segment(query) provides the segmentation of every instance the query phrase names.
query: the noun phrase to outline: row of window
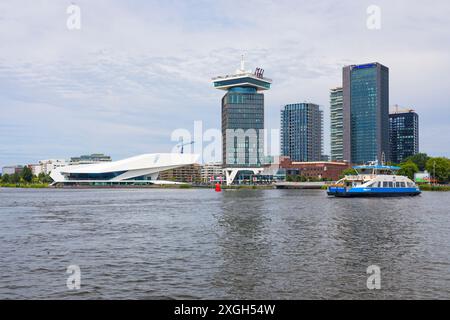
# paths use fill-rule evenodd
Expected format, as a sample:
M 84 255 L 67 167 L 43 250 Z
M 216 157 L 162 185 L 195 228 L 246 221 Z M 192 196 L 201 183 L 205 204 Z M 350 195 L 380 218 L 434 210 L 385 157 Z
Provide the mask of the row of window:
M 400 182 L 386 181 L 380 182 L 382 181 L 378 181 L 371 184 L 367 187 L 376 188 L 397 188 L 414 187 L 414 184 L 410 182 Z

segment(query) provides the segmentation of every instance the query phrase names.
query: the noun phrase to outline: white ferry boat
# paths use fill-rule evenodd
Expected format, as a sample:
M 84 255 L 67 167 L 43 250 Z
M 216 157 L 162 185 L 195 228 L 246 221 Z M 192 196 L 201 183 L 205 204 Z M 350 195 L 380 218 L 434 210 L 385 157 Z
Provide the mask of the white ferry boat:
M 399 167 L 374 164 L 368 164 L 370 165 L 365 165 L 353 167 L 358 175 L 349 175 L 340 180 L 335 184 L 330 186 L 327 193 L 331 196 L 342 197 L 382 197 L 405 196 L 415 196 L 420 194 L 421 192 L 417 185 L 407 177 L 403 176 L 395 175 L 395 172 L 400 169 Z

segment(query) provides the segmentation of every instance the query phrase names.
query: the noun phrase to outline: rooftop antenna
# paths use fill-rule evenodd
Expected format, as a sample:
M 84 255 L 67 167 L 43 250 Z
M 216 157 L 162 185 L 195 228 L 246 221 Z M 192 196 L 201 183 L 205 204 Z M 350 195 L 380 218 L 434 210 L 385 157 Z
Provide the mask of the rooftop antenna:
M 241 57 L 241 61 L 240 70 L 244 72 L 245 70 L 245 63 L 244 56 L 242 53 Z

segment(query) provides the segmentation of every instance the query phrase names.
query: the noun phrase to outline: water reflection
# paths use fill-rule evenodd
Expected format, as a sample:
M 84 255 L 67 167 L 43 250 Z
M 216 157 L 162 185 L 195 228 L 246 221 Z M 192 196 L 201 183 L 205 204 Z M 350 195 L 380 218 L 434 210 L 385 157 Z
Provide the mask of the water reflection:
M 221 263 L 215 279 L 215 285 L 225 288 L 227 295 L 233 296 L 241 298 L 247 297 L 257 290 L 256 288 L 262 283 L 270 272 L 270 267 L 267 263 L 271 254 L 271 246 L 268 240 L 268 227 L 267 223 L 270 219 L 267 214 L 262 190 L 241 190 L 239 191 L 225 191 L 223 194 L 220 210 L 217 216 L 220 231 L 218 239 L 218 247 L 221 257 Z

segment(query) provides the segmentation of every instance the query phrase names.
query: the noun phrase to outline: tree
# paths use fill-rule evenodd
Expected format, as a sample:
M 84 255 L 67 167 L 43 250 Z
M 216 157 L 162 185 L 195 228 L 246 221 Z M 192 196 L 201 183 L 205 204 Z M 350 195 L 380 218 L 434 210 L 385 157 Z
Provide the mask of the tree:
M 31 170 L 28 166 L 25 166 L 22 171 L 21 176 L 21 177 L 25 182 L 29 183 L 31 182 L 33 178 L 33 174 Z
M 38 181 L 42 183 L 51 183 L 53 180 L 50 176 L 42 172 L 38 175 Z
M 426 163 L 426 169 L 434 179 L 435 179 L 440 183 L 446 183 L 449 181 L 450 169 L 450 159 L 443 157 L 438 157 L 434 158 L 430 158 Z
M 3 176 L 2 174 L 1 181 L 4 183 L 9 183 L 10 181 L 10 175 L 8 174 L 4 174 Z
M 418 166 L 413 162 L 413 161 L 409 160 L 405 162 L 401 164 L 400 163 L 400 168 L 398 171 L 398 175 L 407 176 L 409 179 L 414 180 L 414 174 L 418 172 L 419 172 Z
M 20 181 L 20 177 L 19 173 L 15 172 L 14 174 L 10 176 L 10 183 L 19 183 Z
M 357 171 L 356 170 L 352 168 L 347 168 L 349 169 L 346 169 L 342 171 L 342 175 L 357 175 Z
M 427 161 L 431 158 L 425 153 L 419 153 L 405 159 L 404 163 L 405 162 L 411 161 L 415 163 L 420 171 L 424 171 L 426 167 L 426 165 Z

